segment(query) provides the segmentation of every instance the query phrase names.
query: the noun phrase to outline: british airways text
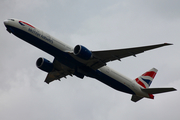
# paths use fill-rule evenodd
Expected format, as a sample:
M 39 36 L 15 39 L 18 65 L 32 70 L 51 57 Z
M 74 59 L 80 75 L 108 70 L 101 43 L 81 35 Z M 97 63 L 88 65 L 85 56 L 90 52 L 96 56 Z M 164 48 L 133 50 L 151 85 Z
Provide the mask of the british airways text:
M 40 37 L 45 40 L 53 44 L 53 40 L 51 40 L 50 36 L 48 39 L 48 36 L 44 36 L 43 34 L 40 34 L 40 32 L 32 29 L 30 28 L 29 27 L 28 31 L 39 37 Z

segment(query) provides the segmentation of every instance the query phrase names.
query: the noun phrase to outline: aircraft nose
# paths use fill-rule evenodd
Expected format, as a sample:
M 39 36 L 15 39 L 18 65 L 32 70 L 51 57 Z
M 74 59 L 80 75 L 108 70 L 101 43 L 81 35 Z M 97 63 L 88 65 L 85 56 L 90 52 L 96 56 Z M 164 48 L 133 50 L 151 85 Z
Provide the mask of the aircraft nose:
M 6 26 L 8 24 L 8 20 L 4 20 L 4 25 Z
M 4 20 L 4 25 L 6 26 L 6 30 L 10 33 L 14 32 L 13 31 L 11 27 L 9 25 L 9 20 Z

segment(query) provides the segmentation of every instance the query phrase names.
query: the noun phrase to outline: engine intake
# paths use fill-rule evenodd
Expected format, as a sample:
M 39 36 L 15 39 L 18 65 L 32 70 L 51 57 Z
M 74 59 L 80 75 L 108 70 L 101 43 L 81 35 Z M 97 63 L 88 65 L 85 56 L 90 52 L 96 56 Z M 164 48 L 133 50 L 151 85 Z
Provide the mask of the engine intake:
M 40 69 L 46 72 L 52 72 L 54 67 L 53 64 L 54 63 L 52 63 L 48 60 L 44 58 L 39 58 L 36 62 L 36 66 Z
M 90 60 L 88 59 L 92 58 L 92 52 L 87 49 L 87 48 L 81 45 L 76 45 L 74 49 L 74 54 L 80 58 L 86 60 Z

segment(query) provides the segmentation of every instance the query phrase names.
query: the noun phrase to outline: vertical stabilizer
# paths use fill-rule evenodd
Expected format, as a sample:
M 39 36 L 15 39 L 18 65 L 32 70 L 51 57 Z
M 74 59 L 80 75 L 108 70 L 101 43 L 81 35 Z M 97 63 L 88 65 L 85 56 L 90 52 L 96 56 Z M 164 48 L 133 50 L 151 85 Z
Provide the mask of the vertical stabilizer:
M 149 88 L 149 87 L 151 84 L 158 70 L 156 68 L 152 68 L 152 69 L 143 74 L 137 78 L 136 77 L 135 81 L 144 88 Z

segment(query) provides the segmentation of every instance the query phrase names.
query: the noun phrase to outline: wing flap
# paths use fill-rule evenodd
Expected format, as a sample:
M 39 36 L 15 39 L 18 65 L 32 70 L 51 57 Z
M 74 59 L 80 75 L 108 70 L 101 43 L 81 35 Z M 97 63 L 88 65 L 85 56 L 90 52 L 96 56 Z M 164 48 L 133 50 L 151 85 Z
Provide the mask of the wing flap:
M 65 77 L 65 79 L 67 75 L 68 75 L 72 76 L 74 72 L 73 70 L 60 63 L 58 60 L 54 59 L 53 63 L 54 69 L 51 73 L 50 71 L 47 76 L 46 77 L 46 78 L 44 82 L 46 82 L 48 84 L 53 81 L 56 80 L 61 80 L 59 79 Z
M 72 75 L 70 72 L 58 71 L 54 71 L 49 73 L 48 74 L 44 82 L 46 82 L 48 84 L 53 81 L 56 80 L 61 80 L 59 79 L 64 77 L 65 79 L 67 75 L 73 76 Z

